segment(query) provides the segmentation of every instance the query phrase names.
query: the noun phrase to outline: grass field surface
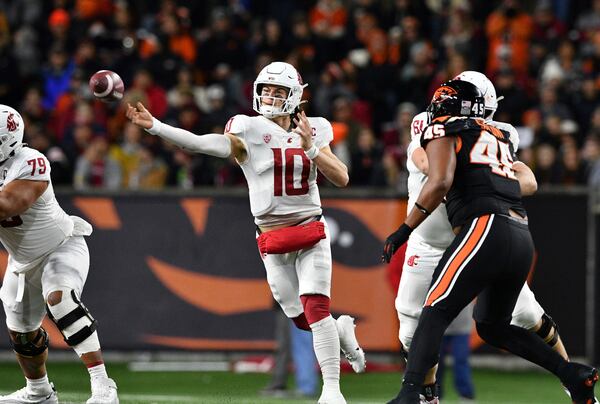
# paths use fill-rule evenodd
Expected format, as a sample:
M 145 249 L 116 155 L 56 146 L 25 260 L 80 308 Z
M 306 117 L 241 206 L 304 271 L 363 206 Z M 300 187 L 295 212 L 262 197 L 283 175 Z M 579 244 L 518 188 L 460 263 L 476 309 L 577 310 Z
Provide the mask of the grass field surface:
M 293 404 L 316 403 L 316 398 L 312 400 L 287 398 L 283 399 L 263 398 L 259 392 L 268 382 L 269 376 L 265 374 L 237 374 L 229 372 L 132 372 L 125 363 L 108 365 L 109 374 L 118 382 L 121 404 L 179 403 L 214 404 L 227 403 L 260 404 Z M 509 372 L 489 370 L 474 370 L 474 380 L 478 404 L 549 404 L 570 402 L 556 379 L 549 374 L 538 372 Z M 393 373 L 367 373 L 362 375 L 342 374 L 342 388 L 348 403 L 360 404 L 385 403 L 397 393 L 401 375 Z M 89 395 L 89 379 L 84 367 L 76 363 L 49 363 L 48 368 L 50 380 L 55 383 L 61 403 L 85 403 Z M 24 386 L 24 380 L 16 363 L 0 363 L 0 394 L 6 394 Z M 455 404 L 459 402 L 451 387 L 452 379 L 450 373 L 447 378 L 446 393 L 442 404 Z

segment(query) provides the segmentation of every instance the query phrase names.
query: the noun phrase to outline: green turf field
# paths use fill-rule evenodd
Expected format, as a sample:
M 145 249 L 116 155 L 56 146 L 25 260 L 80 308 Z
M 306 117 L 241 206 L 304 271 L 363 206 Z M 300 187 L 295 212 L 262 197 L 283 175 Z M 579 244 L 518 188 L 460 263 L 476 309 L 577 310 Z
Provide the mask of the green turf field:
M 317 401 L 289 399 L 265 399 L 259 395 L 259 391 L 268 382 L 268 374 L 239 374 L 220 372 L 170 372 L 166 373 L 150 372 L 131 372 L 125 364 L 115 364 L 108 367 L 109 373 L 118 383 L 122 404 L 145 403 L 196 403 L 200 404 L 235 403 L 303 404 Z M 487 370 L 476 370 L 474 376 L 478 404 L 497 403 L 546 404 L 570 402 L 558 383 L 551 375 L 538 372 L 506 372 Z M 400 375 L 391 373 L 369 373 L 362 375 L 342 374 L 342 388 L 349 403 L 384 403 L 397 393 Z M 83 403 L 88 397 L 89 383 L 86 370 L 78 363 L 57 363 L 48 366 L 50 378 L 56 385 L 61 403 Z M 5 394 L 23 386 L 23 380 L 16 363 L 0 363 L 0 393 Z M 456 395 L 449 390 L 442 404 L 458 403 Z M 449 376 L 447 382 L 452 382 Z

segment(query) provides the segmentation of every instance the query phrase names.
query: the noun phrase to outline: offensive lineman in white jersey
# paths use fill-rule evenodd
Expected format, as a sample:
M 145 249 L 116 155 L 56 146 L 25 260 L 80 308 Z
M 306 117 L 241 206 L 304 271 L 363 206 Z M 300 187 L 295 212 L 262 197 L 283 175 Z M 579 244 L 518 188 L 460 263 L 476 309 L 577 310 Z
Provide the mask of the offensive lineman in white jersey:
M 331 124 L 325 119 L 316 117 L 307 118 L 304 112 L 298 112 L 304 86 L 301 77 L 292 65 L 275 61 L 262 69 L 254 83 L 253 108 L 261 116 L 236 115 L 227 122 L 224 136 L 220 134 L 195 135 L 187 131 L 167 125 L 154 118 L 140 102 L 136 107 L 128 106 L 127 117 L 135 124 L 189 151 L 225 158 L 233 155 L 243 171 L 248 184 L 251 210 L 257 226 L 257 240 L 266 270 L 268 283 L 274 296 L 287 316 L 300 328 L 312 332 L 314 349 L 323 377 L 323 389 L 318 403 L 346 403 L 339 386 L 340 347 L 356 372 L 363 372 L 365 368 L 365 357 L 354 336 L 354 319 L 348 316 L 341 316 L 335 321 L 329 311 L 332 263 L 328 230 L 322 214 L 319 192 L 316 181 L 317 169 L 336 186 L 343 187 L 348 183 L 347 167 L 331 152 L 329 144 L 333 137 Z
M 0 403 L 22 404 L 29 403 L 58 404 L 57 394 L 48 378 L 45 365 L 48 354 L 48 335 L 41 325 L 46 313 L 56 325 L 67 343 L 78 354 L 90 373 L 92 396 L 87 400 L 87 404 L 119 404 L 116 383 L 107 376 L 96 330 L 96 322 L 80 299 L 89 269 L 89 251 L 83 236 L 89 236 L 92 231 L 91 225 L 79 217 L 67 215 L 56 201 L 50 175 L 50 165 L 45 156 L 36 150 L 26 147 L 23 143 L 24 122 L 18 112 L 7 106 L 0 104 L 0 240 L 8 252 L 8 263 L 0 292 L 0 297 L 3 303 L 10 340 L 26 380 L 26 387 L 6 396 L 0 396 Z
M 445 206 L 441 203 L 423 223 L 412 232 L 408 241 L 402 275 L 395 304 L 400 322 L 399 336 L 405 355 L 409 350 L 429 288 L 434 270 L 446 249 L 455 237 L 448 219 Z M 557 326 L 539 304 L 526 282 L 517 301 L 513 314 L 512 324 L 534 331 L 567 360 L 568 357 L 565 348 L 558 334 Z M 411 141 L 407 151 L 408 187 L 409 197 L 407 211 L 411 211 L 427 178 L 428 165 L 427 156 L 420 143 L 421 132 L 429 123 L 429 116 L 426 111 L 414 116 L 411 126 Z M 496 90 L 490 80 L 484 74 L 474 71 L 464 71 L 455 78 L 476 85 L 484 96 L 486 113 L 485 118 L 487 123 L 509 132 L 516 153 L 519 139 L 517 131 L 511 124 L 491 120 L 497 108 Z M 518 179 L 523 195 L 531 195 L 538 189 L 534 175 L 525 164 L 515 161 L 512 166 Z M 436 366 L 427 374 L 421 395 L 422 403 L 438 403 L 435 381 Z

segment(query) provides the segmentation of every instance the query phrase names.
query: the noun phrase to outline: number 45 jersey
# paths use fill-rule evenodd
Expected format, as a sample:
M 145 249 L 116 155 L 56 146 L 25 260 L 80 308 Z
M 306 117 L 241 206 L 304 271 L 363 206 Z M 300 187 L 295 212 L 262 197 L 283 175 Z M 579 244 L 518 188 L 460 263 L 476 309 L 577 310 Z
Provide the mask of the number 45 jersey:
M 421 144 L 424 148 L 432 139 L 450 136 L 455 137 L 456 166 L 453 184 L 446 198 L 447 213 L 452 227 L 461 226 L 473 218 L 492 213 L 508 215 L 509 208 L 524 217 L 526 213 L 521 200 L 520 187 L 512 167 L 514 159 L 514 151 L 510 139 L 510 133 L 487 124 L 482 118 L 446 117 L 437 117 L 425 130 L 421 139 Z
M 21 180 L 48 181 L 48 186 L 42 195 L 23 213 L 0 222 L 0 240 L 9 254 L 9 269 L 16 273 L 23 273 L 39 262 L 50 252 L 63 243 L 65 239 L 72 235 L 87 235 L 91 233 L 91 225 L 79 218 L 71 217 L 65 213 L 59 205 L 55 197 L 50 176 L 50 165 L 45 156 L 38 151 L 24 146 L 13 156 L 0 165 L 0 192 L 12 181 Z M 75 223 L 79 224 L 74 232 Z
M 262 116 L 251 117 L 243 115 L 235 115 L 226 125 L 225 132 L 236 135 L 245 142 L 248 153 L 247 159 L 240 163 L 248 184 L 251 210 L 257 225 L 266 226 L 295 223 L 310 216 L 322 214 L 321 203 L 317 183 L 317 171 L 315 163 L 307 158 L 302 148 L 300 136 L 293 132 L 288 132 L 272 121 Z M 328 145 L 334 137 L 331 125 L 325 118 L 308 118 L 312 128 L 313 144 L 319 149 Z

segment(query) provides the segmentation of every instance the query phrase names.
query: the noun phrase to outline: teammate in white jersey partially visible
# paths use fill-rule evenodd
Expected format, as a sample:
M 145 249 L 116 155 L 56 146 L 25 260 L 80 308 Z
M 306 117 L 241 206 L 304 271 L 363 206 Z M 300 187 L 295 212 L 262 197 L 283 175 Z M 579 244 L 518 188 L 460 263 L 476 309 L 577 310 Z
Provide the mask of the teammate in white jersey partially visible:
M 253 107 L 259 116 L 236 115 L 227 123 L 224 136 L 220 134 L 195 135 L 187 131 L 167 125 L 154 118 L 140 102 L 136 107 L 128 106 L 127 117 L 153 135 L 157 135 L 189 151 L 225 158 L 233 155 L 243 171 L 248 184 L 251 210 L 257 226 L 257 240 L 273 296 L 298 327 L 313 332 L 314 350 L 322 372 L 324 385 L 318 403 L 345 403 L 339 384 L 340 360 L 340 347 L 357 373 L 365 370 L 365 357 L 354 336 L 354 319 L 343 315 L 335 321 L 329 312 L 332 264 L 329 235 L 322 213 L 319 193 L 316 181 L 317 169 L 336 186 L 343 187 L 348 183 L 347 167 L 331 152 L 329 144 L 333 136 L 331 124 L 324 118 L 309 118 L 299 110 L 304 86 L 301 77 L 292 65 L 276 61 L 262 69 L 254 83 Z
M 403 351 L 409 352 L 412 340 L 431 281 L 434 270 L 446 249 L 455 237 L 447 217 L 445 206 L 441 204 L 424 222 L 411 233 L 407 246 L 402 275 L 395 304 L 400 322 L 399 336 Z M 567 354 L 558 333 L 556 325 L 539 304 L 526 282 L 517 301 L 513 314 L 512 324 L 534 331 L 566 359 Z M 408 189 L 409 197 L 407 211 L 411 211 L 427 178 L 428 165 L 427 156 L 420 144 L 421 131 L 430 123 L 428 112 L 422 112 L 414 117 L 411 126 L 411 142 L 407 149 Z M 470 82 L 479 88 L 484 96 L 487 123 L 507 131 L 511 134 L 511 140 L 516 153 L 519 139 L 516 129 L 507 123 L 493 121 L 492 118 L 497 108 L 496 89 L 486 76 L 481 73 L 473 71 L 465 71 L 454 78 Z M 513 167 L 519 181 L 523 195 L 530 195 L 538 189 L 533 172 L 524 164 L 515 160 Z M 422 403 L 437 403 L 434 368 L 427 374 L 422 393 Z
M 92 226 L 79 217 L 67 215 L 56 201 L 50 177 L 50 165 L 45 156 L 36 150 L 26 147 L 23 143 L 24 122 L 18 112 L 8 106 L 0 105 L 0 240 L 8 252 L 8 263 L 0 292 L 0 297 L 3 303 L 10 340 L 26 380 L 26 386 L 12 394 L 0 397 L 0 403 L 58 403 L 56 391 L 48 379 L 45 365 L 48 354 L 48 335 L 41 326 L 44 315 L 48 315 L 87 367 L 90 374 L 92 395 L 87 404 L 119 404 L 116 385 L 107 375 L 96 330 L 96 322 L 80 300 L 89 269 L 89 252 L 83 236 L 91 235 Z

